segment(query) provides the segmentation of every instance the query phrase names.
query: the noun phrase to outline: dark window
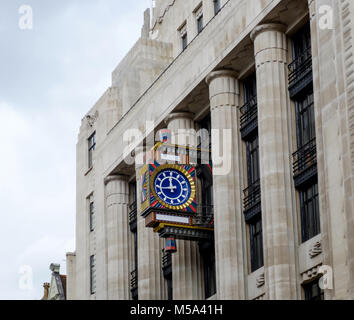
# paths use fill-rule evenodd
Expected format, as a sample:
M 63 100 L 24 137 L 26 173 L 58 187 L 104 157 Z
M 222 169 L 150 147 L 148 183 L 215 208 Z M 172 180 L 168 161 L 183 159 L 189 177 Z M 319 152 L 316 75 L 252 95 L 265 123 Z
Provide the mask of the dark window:
M 253 98 L 257 96 L 256 77 L 256 73 L 254 72 L 253 74 L 246 79 L 245 79 L 243 83 L 244 89 L 244 102 L 246 103 L 253 99 Z
M 206 207 L 206 210 L 210 213 L 212 213 L 211 209 L 213 206 L 213 183 L 212 174 L 210 170 L 206 167 L 205 166 L 200 170 L 202 171 L 200 175 L 199 175 L 201 183 L 202 193 L 202 203 L 203 207 Z
M 93 254 L 90 258 L 90 290 L 91 294 L 94 294 L 96 289 L 95 286 L 95 257 Z
M 244 192 L 244 208 L 245 218 L 249 228 L 250 256 L 251 272 L 254 272 L 264 265 L 262 229 L 261 197 L 260 180 L 259 151 L 259 139 L 257 129 L 253 133 L 247 136 L 246 145 L 247 169 L 247 178 L 248 188 Z M 247 87 L 245 85 L 245 101 L 254 97 L 256 88 L 255 83 L 255 78 L 249 78 Z
M 317 176 L 317 164 L 316 141 L 314 105 L 314 99 L 312 89 L 300 98 L 295 99 L 296 128 L 297 146 L 298 146 L 297 150 L 293 155 L 293 159 L 294 161 L 293 166 L 295 185 L 297 189 L 303 184 L 308 183 L 313 177 Z
M 199 245 L 200 252 L 203 260 L 204 274 L 204 280 L 205 298 L 207 299 L 212 296 L 216 293 L 216 276 L 215 253 L 215 245 L 214 241 L 206 241 L 204 242 L 200 242 Z M 201 183 L 202 205 L 202 211 L 203 217 L 202 221 L 207 225 L 212 224 L 214 220 L 213 209 L 214 202 L 213 197 L 213 179 L 212 174 L 208 166 L 204 166 L 206 165 L 200 167 L 198 174 Z
M 137 201 L 136 186 L 136 182 L 130 184 L 130 199 L 129 212 L 128 211 L 129 218 L 130 230 L 133 234 L 136 231 L 137 227 Z
M 253 73 L 252 75 L 243 81 L 244 95 L 244 105 L 240 109 L 241 116 L 240 119 L 241 131 L 242 139 L 246 140 L 250 134 L 253 134 L 256 130 L 258 126 L 258 119 L 257 98 L 256 77 L 256 73 Z
M 315 126 L 314 103 L 314 97 L 312 92 L 302 98 L 295 101 L 296 109 L 297 133 L 297 137 L 298 149 L 303 147 L 316 137 Z
M 319 286 L 319 281 L 317 280 L 303 286 L 304 292 L 305 300 L 311 301 L 320 300 L 324 300 L 324 292 Z
M 259 159 L 259 142 L 258 135 L 254 135 L 254 136 L 249 139 L 251 140 L 246 141 L 247 159 L 247 169 L 248 185 L 250 186 L 257 182 L 260 178 Z
M 320 233 L 320 217 L 319 213 L 318 190 L 318 185 L 316 182 L 315 184 L 305 187 L 299 191 L 300 198 L 302 237 L 302 241 L 305 242 L 314 237 Z
M 254 219 L 249 222 L 250 238 L 250 240 L 251 272 L 253 272 L 257 270 L 262 267 L 263 267 L 264 263 L 263 247 L 262 228 L 262 219 L 260 214 L 254 218 Z
M 260 179 L 259 156 L 259 151 L 258 134 L 253 134 L 246 143 L 247 169 L 247 178 L 248 188 L 244 190 L 244 208 L 246 216 L 246 220 L 251 219 L 255 214 L 260 213 L 261 209 L 261 196 Z
M 129 218 L 130 230 L 133 236 L 133 249 L 134 259 L 133 264 L 134 268 L 130 275 L 131 287 L 132 300 L 138 300 L 138 271 L 137 273 L 138 267 L 138 245 L 137 222 L 137 194 L 136 190 L 137 186 L 135 181 L 134 183 L 130 184 L 131 192 L 130 190 L 131 198 L 131 203 L 129 206 L 129 214 L 128 212 Z
M 215 252 L 212 252 L 209 257 L 209 259 L 204 259 L 204 267 L 205 287 L 205 298 L 207 299 L 215 295 L 216 291 L 216 277 L 215 256 Z
M 90 202 L 89 207 L 89 212 L 90 226 L 90 230 L 91 232 L 94 231 L 94 202 Z
M 207 149 L 211 149 L 211 143 L 212 145 L 211 136 L 211 118 L 210 114 L 202 120 L 200 122 L 200 130 L 201 134 L 200 139 L 200 143 L 198 147 L 198 148 Z
M 203 20 L 203 15 L 202 15 L 200 16 L 199 16 L 197 20 L 197 24 L 198 34 L 202 31 L 204 27 Z
M 215 253 L 215 248 L 214 241 L 209 241 L 207 242 L 203 242 L 199 243 L 199 249 L 203 260 L 204 274 L 204 283 L 205 295 L 205 299 L 209 298 L 216 294 L 216 276 Z
M 214 4 L 214 13 L 215 15 L 219 13 L 221 9 L 221 0 L 213 0 Z
M 96 145 L 96 143 L 95 132 L 93 135 L 92 134 L 88 140 L 88 167 L 91 168 L 93 164 L 93 153 L 95 149 Z
M 297 144 L 298 148 L 296 152 L 293 154 L 294 160 L 294 167 L 293 165 L 296 188 L 301 183 L 311 178 L 312 176 L 317 174 L 316 136 L 315 127 L 314 102 L 314 98 L 312 89 L 300 98 L 299 96 L 295 101 L 296 129 Z
M 201 214 L 199 223 L 205 227 L 209 226 L 214 223 L 214 213 L 213 209 L 214 205 L 213 182 L 213 177 L 211 167 L 208 165 L 203 164 L 197 167 L 197 174 L 200 181 L 201 187 L 201 202 L 199 206 L 199 210 L 198 210 Z
M 138 237 L 137 232 L 134 232 L 134 261 L 135 267 L 137 270 L 138 266 Z
M 305 91 L 312 86 L 313 77 L 312 72 L 312 62 L 311 39 L 310 25 L 308 22 L 304 27 L 299 30 L 292 38 L 292 42 L 293 60 L 288 66 L 289 70 L 289 86 L 290 96 L 292 99 L 298 95 Z
M 296 59 L 300 57 L 305 53 L 311 50 L 311 37 L 310 24 L 308 23 L 303 27 L 294 35 L 292 39 L 293 41 L 293 53 L 294 59 Z
M 183 51 L 187 48 L 188 44 L 188 40 L 187 33 L 185 33 L 182 37 L 182 49 Z
M 310 24 L 308 23 L 292 37 L 293 47 L 293 54 L 294 60 L 289 66 L 290 71 L 289 78 L 290 92 L 295 104 L 296 127 L 297 151 L 293 154 L 294 160 L 293 168 L 294 172 L 295 185 L 299 193 L 300 205 L 302 243 L 307 241 L 320 233 L 320 220 L 318 195 L 317 172 L 316 137 L 314 103 L 312 69 L 311 37 Z

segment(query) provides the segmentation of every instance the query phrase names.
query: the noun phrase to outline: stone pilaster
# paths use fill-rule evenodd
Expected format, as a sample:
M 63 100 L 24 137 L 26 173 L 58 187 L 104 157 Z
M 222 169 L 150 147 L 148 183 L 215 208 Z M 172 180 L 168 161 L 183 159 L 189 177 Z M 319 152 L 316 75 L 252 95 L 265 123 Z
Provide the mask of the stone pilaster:
M 107 232 L 108 276 L 108 299 L 113 300 L 129 300 L 130 296 L 129 275 L 129 236 L 128 215 L 129 193 L 129 185 L 125 176 L 119 175 L 115 176 L 110 176 L 105 179 L 106 191 Z
M 66 267 L 67 271 L 66 272 L 67 276 L 66 295 L 67 300 L 76 300 L 76 253 L 67 252 L 66 257 Z
M 172 272 L 173 294 L 173 300 L 199 300 L 203 298 L 202 286 L 203 272 L 199 250 L 197 242 L 177 240 L 177 252 L 172 255 Z M 173 113 L 168 116 L 166 120 L 167 125 L 172 134 L 172 143 L 182 146 L 188 145 L 194 148 L 197 144 L 195 130 L 195 124 L 193 120 L 193 114 L 185 112 L 181 113 Z
M 239 87 L 236 72 L 229 70 L 214 71 L 208 76 L 207 81 L 209 86 L 211 113 L 211 124 L 213 130 L 218 130 L 218 136 L 213 133 L 212 138 L 213 167 L 214 173 L 213 177 L 214 199 L 215 233 L 216 267 L 217 279 L 217 295 L 218 299 L 245 299 L 245 279 L 243 243 L 244 236 L 242 227 L 243 225 L 240 177 L 241 175 L 240 162 L 239 158 L 241 153 L 238 110 L 239 104 Z M 223 151 L 224 161 L 216 161 L 215 156 L 221 154 Z
M 338 1 L 332 0 L 309 0 L 312 51 L 313 61 L 314 103 L 316 127 L 317 159 L 319 190 L 319 200 L 321 223 L 321 230 L 323 253 L 323 263 L 333 269 L 334 288 L 325 290 L 325 299 L 354 299 L 354 203 L 353 199 L 354 181 L 354 84 L 354 5 L 353 1 L 347 0 Z M 333 11 L 324 13 L 319 9 L 327 5 Z M 326 15 L 332 15 L 332 19 L 326 20 Z M 333 25 L 325 25 L 331 21 Z
M 292 195 L 293 188 L 291 167 L 291 154 L 288 123 L 290 116 L 290 111 L 287 82 L 287 39 L 285 33 L 286 26 L 279 24 L 266 24 L 256 27 L 250 36 L 254 42 L 257 74 L 257 85 L 260 159 L 261 191 L 263 230 L 263 238 L 265 265 L 265 273 L 266 295 L 268 299 L 297 299 L 296 286 L 295 254 L 293 213 L 297 212 L 292 207 L 293 202 Z
M 141 146 L 135 150 L 135 156 L 136 162 L 135 166 L 136 170 L 137 192 L 137 222 L 138 244 L 138 296 L 139 300 L 159 300 L 163 299 L 163 279 L 161 265 L 161 248 L 162 250 L 161 242 L 157 234 L 155 234 L 151 229 L 145 227 L 145 219 L 140 215 L 141 201 L 141 184 L 140 169 L 142 168 L 144 160 L 144 155 L 143 148 Z

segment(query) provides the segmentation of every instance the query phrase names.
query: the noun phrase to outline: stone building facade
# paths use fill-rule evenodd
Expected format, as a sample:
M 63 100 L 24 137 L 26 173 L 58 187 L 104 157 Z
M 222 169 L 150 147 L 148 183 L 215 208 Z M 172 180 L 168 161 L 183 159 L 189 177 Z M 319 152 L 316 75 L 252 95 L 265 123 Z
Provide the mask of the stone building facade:
M 261 299 L 272 300 L 295 299 L 354 299 L 354 215 L 353 210 L 354 106 L 354 2 L 349 0 L 157 0 L 152 11 L 146 11 L 141 37 L 112 74 L 112 84 L 82 120 L 77 146 L 77 189 L 76 252 L 67 255 L 67 299 L 175 299 Z M 139 173 L 146 153 L 155 142 L 156 132 L 166 128 L 170 130 L 174 140 L 182 133 L 191 132 L 189 140 L 197 146 L 201 143 L 201 138 L 192 134 L 200 129 L 208 129 L 211 137 L 210 149 L 213 161 L 213 174 L 209 178 L 199 174 L 200 194 L 199 201 L 211 208 L 214 216 L 214 240 L 204 241 L 177 240 L 177 252 L 171 255 L 164 252 L 164 240 L 147 227 L 140 213 L 141 195 Z M 219 170 L 220 142 L 230 157 L 227 174 Z M 128 149 L 127 132 L 135 134 Z M 231 140 L 215 132 L 231 132 Z

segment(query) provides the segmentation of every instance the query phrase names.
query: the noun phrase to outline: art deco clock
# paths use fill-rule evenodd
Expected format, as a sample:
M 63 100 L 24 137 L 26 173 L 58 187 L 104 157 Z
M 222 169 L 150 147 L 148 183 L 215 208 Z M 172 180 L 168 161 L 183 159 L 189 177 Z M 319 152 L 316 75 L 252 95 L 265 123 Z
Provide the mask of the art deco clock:
M 152 192 L 158 202 L 166 208 L 173 210 L 183 210 L 191 205 L 195 197 L 195 183 L 190 173 L 181 166 L 175 165 L 165 165 L 157 168 L 153 173 L 151 179 L 151 185 Z
M 201 214 L 198 210 L 196 200 L 196 165 L 198 161 L 191 161 L 198 158 L 200 150 L 185 148 L 176 148 L 176 145 L 171 145 L 167 142 L 160 142 L 147 154 L 146 158 L 147 164 L 139 171 L 140 199 L 140 214 L 145 220 L 145 226 L 150 228 L 162 238 L 173 240 L 177 239 L 194 241 L 209 240 L 213 238 L 213 224 L 203 220 Z M 165 250 L 171 252 L 176 252 L 176 247 L 167 241 Z M 206 165 L 205 169 L 209 168 L 211 171 L 211 166 Z
M 170 164 L 160 165 L 156 163 L 148 165 L 142 173 L 141 178 L 142 183 L 141 206 L 143 215 L 148 211 L 154 209 L 161 209 L 169 211 L 188 213 L 196 213 L 196 208 L 195 199 L 196 195 L 195 178 L 195 168 L 190 165 L 176 165 Z

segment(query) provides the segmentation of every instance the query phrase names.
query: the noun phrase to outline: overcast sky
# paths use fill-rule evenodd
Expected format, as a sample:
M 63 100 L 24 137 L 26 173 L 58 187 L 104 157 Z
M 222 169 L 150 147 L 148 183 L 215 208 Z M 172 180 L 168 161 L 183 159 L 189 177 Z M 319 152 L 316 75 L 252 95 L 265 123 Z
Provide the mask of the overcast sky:
M 75 146 L 81 119 L 110 85 L 112 71 L 139 37 L 143 21 L 143 11 L 150 6 L 150 0 L 7 0 L 0 0 L 0 212 L 1 218 L 0 241 L 0 299 L 40 299 L 43 294 L 42 283 L 50 281 L 49 265 L 53 262 L 60 263 L 62 272 L 66 274 L 65 253 L 75 249 Z M 19 26 L 20 15 L 19 8 L 23 5 L 30 5 L 33 10 L 33 30 L 21 30 Z M 21 270 L 33 270 L 33 289 L 21 289 Z

